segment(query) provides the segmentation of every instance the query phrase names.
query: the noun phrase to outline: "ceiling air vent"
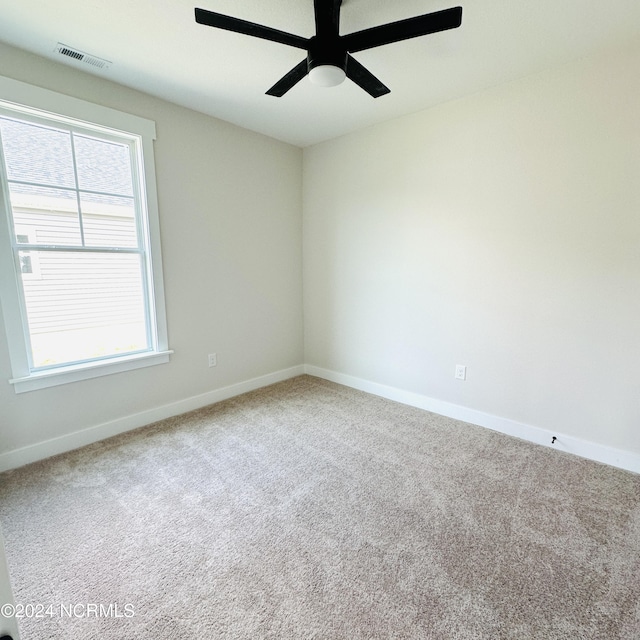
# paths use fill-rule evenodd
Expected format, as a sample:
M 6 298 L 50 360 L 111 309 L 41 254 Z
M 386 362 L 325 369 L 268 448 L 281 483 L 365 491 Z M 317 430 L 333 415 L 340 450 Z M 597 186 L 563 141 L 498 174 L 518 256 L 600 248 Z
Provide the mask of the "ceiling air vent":
M 74 48 L 68 46 L 62 43 L 58 43 L 54 51 L 59 54 L 99 69 L 109 69 L 111 62 L 101 58 L 86 53 Z

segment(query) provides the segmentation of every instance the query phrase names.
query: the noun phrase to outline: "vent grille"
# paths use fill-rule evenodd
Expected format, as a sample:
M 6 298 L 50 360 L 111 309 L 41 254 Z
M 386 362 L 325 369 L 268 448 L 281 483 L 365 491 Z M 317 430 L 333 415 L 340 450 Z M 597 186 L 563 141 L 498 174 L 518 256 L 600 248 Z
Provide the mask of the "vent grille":
M 101 58 L 86 53 L 59 42 L 54 51 L 59 54 L 99 69 L 109 69 L 111 62 Z

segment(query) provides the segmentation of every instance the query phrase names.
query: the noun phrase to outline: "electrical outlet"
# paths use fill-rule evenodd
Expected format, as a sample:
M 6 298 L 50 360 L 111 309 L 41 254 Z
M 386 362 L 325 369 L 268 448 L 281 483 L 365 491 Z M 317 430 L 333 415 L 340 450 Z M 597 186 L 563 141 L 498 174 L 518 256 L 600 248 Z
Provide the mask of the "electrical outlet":
M 217 366 L 217 355 L 214 353 L 208 355 L 208 365 L 209 367 L 213 367 Z
M 455 378 L 461 380 L 466 380 L 466 366 L 464 365 L 456 365 L 455 374 Z

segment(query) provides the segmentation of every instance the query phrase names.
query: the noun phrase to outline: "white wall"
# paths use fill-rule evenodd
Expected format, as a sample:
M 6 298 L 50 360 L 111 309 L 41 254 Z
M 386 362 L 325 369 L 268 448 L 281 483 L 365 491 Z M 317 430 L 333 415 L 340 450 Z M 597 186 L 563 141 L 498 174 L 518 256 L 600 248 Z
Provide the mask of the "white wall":
M 305 360 L 307 364 L 610 447 L 640 454 L 640 46 L 553 70 L 304 150 L 304 276 Z M 467 382 L 453 379 L 457 363 L 468 365 Z
M 0 454 L 107 423 L 303 364 L 301 268 L 301 149 L 274 140 L 0 44 L 0 74 L 154 120 L 157 128 L 155 151 L 170 348 L 176 352 L 168 364 L 17 395 L 7 381 L 11 376 L 5 329 L 0 323 Z M 209 370 L 207 363 L 208 352 L 217 352 L 218 366 Z M 5 456 L 5 466 L 12 461 Z

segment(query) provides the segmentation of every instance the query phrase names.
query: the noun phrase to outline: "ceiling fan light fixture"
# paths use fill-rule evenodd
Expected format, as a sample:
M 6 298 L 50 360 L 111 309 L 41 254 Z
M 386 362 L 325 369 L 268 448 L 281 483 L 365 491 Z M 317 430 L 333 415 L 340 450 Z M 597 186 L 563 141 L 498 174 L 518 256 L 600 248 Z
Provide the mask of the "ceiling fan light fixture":
M 459 27 L 462 21 L 462 7 L 458 6 L 373 27 L 345 35 L 340 35 L 340 9 L 343 0 L 314 0 L 315 35 L 307 38 L 248 21 L 195 7 L 195 20 L 201 24 L 279 43 L 306 51 L 308 55 L 265 92 L 268 96 L 281 97 L 308 74 L 313 84 L 326 87 L 337 86 L 347 77 L 375 99 L 390 92 L 386 86 L 350 54 L 355 53 L 384 45 Z
M 339 85 L 345 80 L 346 76 L 345 70 L 335 65 L 326 64 L 316 66 L 309 71 L 309 80 L 315 85 L 325 87 L 331 87 Z

